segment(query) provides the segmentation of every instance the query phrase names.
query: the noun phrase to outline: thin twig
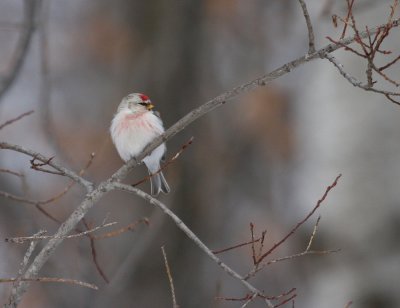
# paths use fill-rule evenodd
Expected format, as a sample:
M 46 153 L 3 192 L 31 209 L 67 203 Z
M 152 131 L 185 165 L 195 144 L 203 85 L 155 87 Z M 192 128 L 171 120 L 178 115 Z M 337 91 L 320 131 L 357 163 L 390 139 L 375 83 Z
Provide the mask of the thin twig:
M 313 231 L 311 235 L 307 246 L 305 250 L 305 251 L 309 251 L 313 242 L 315 236 L 318 229 L 319 224 L 321 217 L 322 216 L 318 216 L 317 220 L 314 226 Z
M 362 89 L 366 91 L 373 92 L 385 95 L 391 102 L 397 105 L 400 105 L 400 102 L 397 101 L 389 97 L 392 96 L 400 96 L 400 93 L 396 92 L 387 91 L 374 88 L 363 84 L 344 70 L 343 65 L 337 61 L 337 60 L 334 56 L 327 54 L 324 57 L 330 61 L 338 70 L 341 75 L 354 86 Z
M 173 308 L 179 308 L 179 306 L 177 303 L 175 293 L 174 285 L 172 276 L 170 268 L 168 263 L 167 256 L 163 245 L 161 248 L 165 265 L 170 287 L 173 306 Z
M 11 243 L 15 243 L 19 244 L 23 243 L 27 241 L 37 241 L 49 239 L 53 238 L 57 238 L 57 237 L 53 235 L 49 236 L 43 235 L 38 236 L 34 235 L 33 236 L 21 237 L 10 238 L 6 238 L 5 241 Z M 61 237 L 61 239 L 71 239 L 76 238 L 87 235 L 90 233 L 92 233 L 104 228 L 110 227 L 116 224 L 117 224 L 117 222 L 105 223 L 105 221 L 102 221 L 104 222 L 100 225 L 96 227 L 79 233 Z
M 59 199 L 69 192 L 72 187 L 77 183 L 72 180 L 63 190 L 52 197 L 48 199 L 44 200 L 35 200 L 22 197 L 14 195 L 4 191 L 0 191 L 0 196 L 19 202 L 23 203 L 32 204 L 36 206 L 39 210 L 41 212 L 46 216 L 56 222 L 60 222 L 52 217 L 52 216 L 41 207 L 42 205 L 46 205 L 55 201 Z M 84 167 L 79 171 L 78 176 L 82 176 L 92 163 L 96 153 L 91 153 L 90 158 Z
M 215 254 L 219 254 L 224 252 L 232 250 L 245 246 L 252 244 L 253 244 L 260 241 L 260 237 L 259 239 L 257 239 L 242 243 L 236 245 L 221 249 L 217 250 L 215 250 L 211 251 Z
M 291 301 L 296 297 L 297 297 L 297 294 L 293 294 L 292 296 L 275 305 L 274 304 L 274 308 L 277 308 L 282 306 Z
M 5 173 L 11 174 L 19 177 L 24 177 L 24 174 L 14 171 L 8 169 L 0 168 L 0 172 Z
M 47 164 L 67 177 L 78 183 L 82 185 L 89 191 L 93 191 L 93 184 L 80 176 L 73 171 L 66 168 L 56 163 L 50 158 L 46 157 L 41 154 L 29 149 L 27 149 L 21 146 L 5 142 L 0 142 L 0 149 L 6 149 L 22 153 L 32 157 L 46 164 Z
M 5 127 L 14 123 L 15 122 L 16 122 L 21 119 L 32 114 L 33 112 L 34 114 L 34 110 L 32 110 L 27 112 L 26 112 L 12 119 L 8 120 L 2 124 L 0 126 L 0 130 L 1 130 Z
M 308 213 L 306 217 L 295 225 L 290 232 L 279 241 L 276 243 L 266 252 L 258 259 L 258 263 L 259 263 L 269 255 L 277 248 L 282 244 L 291 236 L 296 232 L 298 228 L 304 224 L 315 212 L 322 204 L 325 200 L 331 190 L 337 185 L 338 181 L 342 175 L 340 173 L 335 179 L 333 183 L 327 187 L 323 195 L 318 201 L 311 211 Z
M 89 288 L 91 289 L 98 290 L 98 288 L 96 285 L 85 282 L 80 281 L 78 280 L 62 278 L 44 277 L 39 277 L 35 278 L 0 278 L 0 283 L 13 283 L 18 281 L 31 282 L 43 282 L 50 283 L 54 282 L 59 283 L 64 283 L 76 285 Z
M 252 277 L 257 273 L 262 270 L 266 267 L 272 264 L 284 261 L 290 260 L 308 255 L 323 255 L 340 252 L 342 250 L 340 249 L 336 249 L 332 250 L 320 250 L 316 251 L 310 250 L 304 251 L 300 253 L 295 254 L 279 258 L 265 262 L 258 264 L 255 268 L 250 271 L 248 275 L 245 276 L 245 279 L 248 279 Z
M 143 218 L 129 224 L 126 226 L 119 229 L 108 232 L 104 234 L 96 235 L 92 235 L 92 239 L 94 240 L 98 240 L 102 239 L 111 238 L 118 236 L 128 231 L 133 231 L 139 224 L 143 223 L 147 225 L 149 225 L 149 221 L 148 218 Z
M 344 22 L 344 26 L 341 37 L 339 38 L 343 39 L 345 36 L 348 23 L 350 16 L 351 16 L 354 2 L 354 0 L 350 0 L 352 1 L 347 0 L 347 14 L 346 18 Z
M 347 13 L 347 17 L 344 19 L 336 15 L 334 21 L 336 27 L 339 19 L 344 25 L 341 39 L 344 37 L 347 27 L 351 27 L 355 35 L 355 42 L 361 47 L 361 51 L 358 51 L 344 44 L 340 41 L 336 41 L 328 36 L 329 40 L 334 43 L 359 57 L 366 59 L 367 63 L 366 76 L 366 84 L 362 84 L 344 70 L 342 65 L 331 55 L 327 54 L 323 57 L 330 61 L 339 71 L 341 75 L 353 85 L 367 91 L 378 93 L 384 95 L 391 102 L 399 105 L 400 103 L 392 98 L 391 96 L 399 96 L 400 92 L 391 92 L 374 88 L 374 86 L 377 82 L 373 80 L 373 76 L 374 72 L 393 85 L 399 87 L 400 83 L 390 77 L 386 73 L 382 72 L 396 63 L 400 60 L 400 56 L 396 57 L 385 65 L 378 67 L 375 64 L 375 59 L 377 54 L 390 55 L 392 51 L 382 50 L 381 46 L 389 34 L 392 28 L 396 26 L 393 22 L 395 11 L 399 3 L 399 0 L 394 0 L 393 4 L 390 8 L 390 12 L 388 18 L 387 23 L 383 25 L 374 33 L 366 26 L 365 29 L 367 36 L 365 37 L 362 34 L 359 30 L 352 10 L 353 8 L 354 0 L 347 0 L 347 4 L 348 8 Z M 362 38 L 368 38 L 368 42 L 364 42 Z
M 248 306 L 257 296 L 257 294 L 253 294 L 241 307 L 242 308 L 244 308 Z
M 38 210 L 44 215 L 51 220 L 59 225 L 61 225 L 62 222 L 58 219 L 52 215 L 41 206 L 37 204 L 35 205 Z
M 311 54 L 315 52 L 315 41 L 313 28 L 309 13 L 306 5 L 304 1 L 305 0 L 298 0 L 301 6 L 306 23 L 307 27 L 308 34 L 309 44 L 308 54 Z
M 92 259 L 97 271 L 105 282 L 108 284 L 109 282 L 109 280 L 107 276 L 101 267 L 99 262 L 98 261 L 97 256 L 97 252 L 95 246 L 95 241 L 92 235 L 88 233 L 87 237 L 89 238 L 91 250 Z M 87 223 L 85 218 L 82 218 L 82 221 L 86 229 L 89 230 L 90 228 L 89 224 Z

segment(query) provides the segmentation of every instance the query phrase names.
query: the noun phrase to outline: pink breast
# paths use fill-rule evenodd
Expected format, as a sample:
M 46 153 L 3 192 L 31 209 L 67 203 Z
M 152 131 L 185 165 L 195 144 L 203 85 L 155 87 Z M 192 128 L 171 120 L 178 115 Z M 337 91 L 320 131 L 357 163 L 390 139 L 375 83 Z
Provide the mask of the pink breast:
M 119 134 L 126 130 L 130 128 L 143 129 L 147 129 L 154 130 L 154 125 L 145 118 L 144 113 L 138 113 L 136 114 L 131 114 L 124 116 L 120 122 L 117 127 L 117 133 Z

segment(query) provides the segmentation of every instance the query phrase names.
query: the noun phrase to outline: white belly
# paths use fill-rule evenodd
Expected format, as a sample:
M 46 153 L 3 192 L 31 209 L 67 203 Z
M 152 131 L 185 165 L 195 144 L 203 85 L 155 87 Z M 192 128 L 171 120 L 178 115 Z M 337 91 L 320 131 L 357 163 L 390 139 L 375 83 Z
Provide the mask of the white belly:
M 136 117 L 127 112 L 121 112 L 114 117 L 110 130 L 112 138 L 119 154 L 124 161 L 127 161 L 131 158 L 136 156 L 153 140 L 164 132 L 163 126 L 161 120 L 151 112 L 147 112 Z M 159 161 L 165 152 L 165 145 L 163 144 L 153 151 L 150 156 L 154 159 Z

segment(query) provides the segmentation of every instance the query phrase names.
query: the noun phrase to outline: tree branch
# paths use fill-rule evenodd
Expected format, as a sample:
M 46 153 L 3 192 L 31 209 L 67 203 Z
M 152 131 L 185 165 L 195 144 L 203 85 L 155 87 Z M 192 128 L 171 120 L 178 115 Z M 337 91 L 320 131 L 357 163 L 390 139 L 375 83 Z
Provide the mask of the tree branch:
M 84 287 L 90 288 L 98 291 L 98 287 L 96 285 L 85 282 L 79 281 L 80 280 L 62 278 L 46 277 L 38 277 L 36 278 L 0 278 L 0 283 L 15 282 L 19 281 L 30 282 L 47 282 L 47 283 L 51 282 L 64 283 L 78 285 Z M 9 307 L 6 304 L 5 307 Z
M 39 235 L 34 235 L 32 236 L 18 237 L 10 238 L 6 238 L 5 241 L 11 243 L 16 243 L 20 244 L 25 242 L 28 241 L 38 241 L 48 239 L 55 238 L 55 236 Z M 61 239 L 71 239 L 76 238 L 87 235 L 96 231 L 101 230 L 99 229 L 110 227 L 118 223 L 116 222 L 107 223 L 106 224 L 105 219 L 102 224 L 98 226 L 91 229 L 74 234 L 65 236 L 60 238 Z
M 56 163 L 50 158 L 46 157 L 39 153 L 29 149 L 27 149 L 21 146 L 12 144 L 5 142 L 0 142 L 0 149 L 6 149 L 11 150 L 25 154 L 50 166 L 59 172 L 59 173 L 84 186 L 89 192 L 93 190 L 93 184 L 82 177 L 76 173 Z
M 301 6 L 306 23 L 308 32 L 309 44 L 308 54 L 311 54 L 315 52 L 315 42 L 314 33 L 311 20 L 309 14 L 307 7 L 304 1 L 305 0 L 298 0 Z
M 52 238 L 41 250 L 25 273 L 25 277 L 33 277 L 37 275 L 39 271 L 62 242 L 62 237 L 69 234 L 92 207 L 100 199 L 107 193 L 119 185 L 128 191 L 132 191 L 150 202 L 159 206 L 159 201 L 137 189 L 126 185 L 117 183 L 125 178 L 130 170 L 136 166 L 150 153 L 163 142 L 167 141 L 194 121 L 217 108 L 239 96 L 261 86 L 263 86 L 284 75 L 291 72 L 294 69 L 306 63 L 319 58 L 323 58 L 328 54 L 337 50 L 342 47 L 337 44 L 329 44 L 311 54 L 306 55 L 292 61 L 267 74 L 237 87 L 220 95 L 191 111 L 173 125 L 164 133 L 148 145 L 137 157 L 133 158 L 124 165 L 118 170 L 108 179 L 102 182 L 93 190 L 93 184 L 85 180 L 78 176 L 73 172 L 66 169 L 51 162 L 52 167 L 57 166 L 56 170 L 63 170 L 70 177 L 85 186 L 89 192 L 81 203 L 64 223 L 60 227 L 55 234 L 56 238 Z M 209 252 L 208 256 L 212 259 L 234 277 L 235 277 L 253 293 L 262 294 L 250 284 L 249 284 L 238 274 L 224 264 L 199 240 L 194 242 Z M 6 143 L 0 143 L 0 148 L 9 148 L 26 154 L 32 156 L 32 153 L 18 146 L 11 146 Z M 369 35 L 377 32 L 383 26 L 379 26 L 366 31 L 360 32 L 358 37 L 365 38 Z M 26 291 L 28 286 L 27 282 L 21 282 L 18 286 L 16 292 L 21 295 Z M 338 41 L 344 45 L 348 45 L 355 41 L 357 37 L 353 36 Z M 188 234 L 192 234 L 192 231 L 182 224 L 177 224 L 184 229 Z M 400 19 L 396 19 L 390 24 L 394 27 L 399 25 Z M 47 159 L 39 154 L 35 153 L 38 159 L 45 162 Z M 168 208 L 164 208 L 170 215 L 175 216 Z M 16 300 L 14 307 L 19 303 Z
M 161 202 L 148 194 L 134 187 L 120 183 L 116 182 L 111 185 L 116 189 L 134 194 L 149 202 L 151 204 L 157 207 L 162 210 L 165 214 L 173 220 L 177 227 L 183 231 L 205 254 L 215 262 L 228 274 L 234 278 L 239 280 L 247 289 L 258 296 L 260 296 L 265 299 L 265 301 L 269 307 L 273 307 L 272 303 L 266 298 L 262 291 L 258 290 L 244 279 L 241 275 L 236 272 L 223 262 L 202 242 L 186 225 L 182 220 L 165 205 Z
M 32 114 L 33 113 L 35 112 L 32 110 L 30 111 L 26 112 L 20 115 L 15 118 L 9 120 L 0 125 L 0 130 L 1 130 L 5 127 L 23 118 L 24 117 L 25 117 Z

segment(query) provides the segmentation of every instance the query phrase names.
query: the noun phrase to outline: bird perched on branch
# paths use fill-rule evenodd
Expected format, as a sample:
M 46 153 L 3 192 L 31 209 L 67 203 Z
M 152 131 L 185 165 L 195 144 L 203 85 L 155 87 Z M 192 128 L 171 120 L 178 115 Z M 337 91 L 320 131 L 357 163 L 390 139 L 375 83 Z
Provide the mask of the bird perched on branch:
M 123 98 L 118 107 L 117 112 L 114 116 L 110 129 L 112 139 L 120 156 L 125 162 L 141 153 L 144 148 L 153 140 L 164 132 L 162 120 L 153 111 L 154 106 L 151 102 L 148 96 L 140 93 L 132 93 Z M 160 161 L 162 160 L 166 150 L 165 144 L 163 143 L 155 149 L 147 156 L 143 160 L 151 177 L 151 195 L 157 195 L 161 192 L 168 193 L 170 189 L 165 179 L 163 174 L 160 170 Z

